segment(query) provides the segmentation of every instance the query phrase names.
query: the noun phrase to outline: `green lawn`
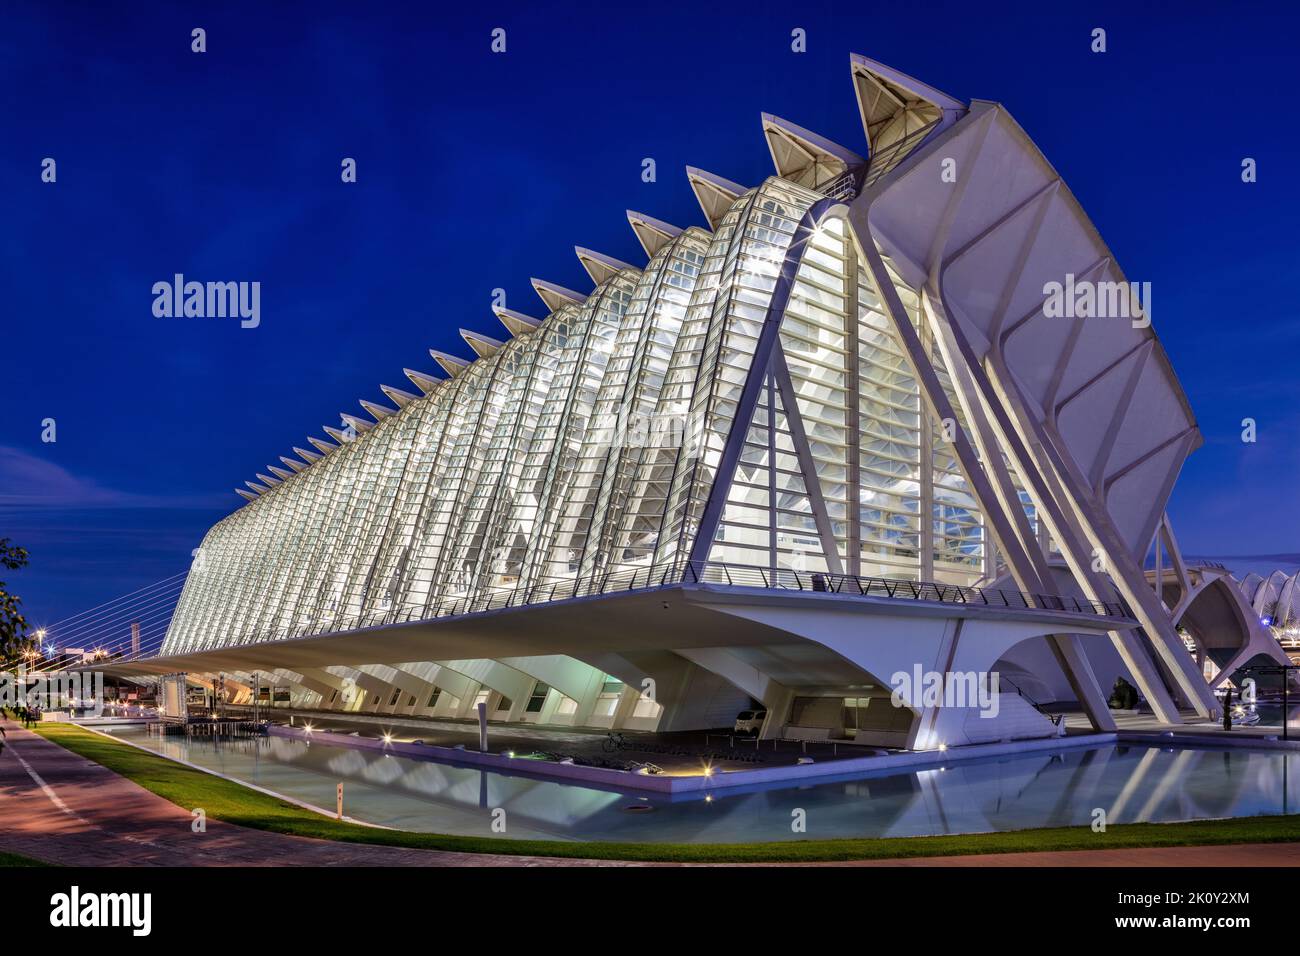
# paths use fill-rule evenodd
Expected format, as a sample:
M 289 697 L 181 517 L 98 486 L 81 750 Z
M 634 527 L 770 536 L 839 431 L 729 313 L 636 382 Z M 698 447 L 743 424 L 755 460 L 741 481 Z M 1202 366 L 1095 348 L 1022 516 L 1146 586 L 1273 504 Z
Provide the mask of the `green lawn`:
M 1085 826 L 957 836 L 903 838 L 808 840 L 781 843 L 701 844 L 572 843 L 457 836 L 377 829 L 339 822 L 215 776 L 195 770 L 137 748 L 67 724 L 51 723 L 38 725 L 40 735 L 106 767 L 186 809 L 203 807 L 209 817 L 244 826 L 295 835 L 351 842 L 462 852 L 506 853 L 518 855 L 677 862 L 814 862 L 965 854 L 1300 841 L 1300 816 L 1267 816 L 1189 823 L 1116 825 L 1099 834 Z
M 13 867 L 45 867 L 50 865 L 38 860 L 15 854 L 0 851 L 0 868 Z

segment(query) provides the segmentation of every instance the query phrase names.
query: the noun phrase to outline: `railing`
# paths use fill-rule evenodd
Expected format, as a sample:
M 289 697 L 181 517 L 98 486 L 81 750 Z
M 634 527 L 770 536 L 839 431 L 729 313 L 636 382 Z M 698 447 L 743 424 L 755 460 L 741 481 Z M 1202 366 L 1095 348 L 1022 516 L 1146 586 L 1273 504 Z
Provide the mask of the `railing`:
M 935 120 L 907 134 L 903 137 L 878 151 L 873 152 L 869 158 L 868 169 L 862 185 L 863 189 L 873 184 L 892 169 L 916 146 L 932 131 L 939 121 Z
M 414 603 L 332 618 L 327 615 L 298 628 L 263 630 L 249 634 L 240 644 L 261 643 L 387 625 L 437 619 L 503 609 L 544 605 L 555 601 L 683 585 L 711 585 L 815 593 L 1043 611 L 1101 617 L 1130 618 L 1129 608 L 1118 602 L 1094 602 L 1079 598 L 1029 593 L 998 588 L 965 586 L 853 575 L 766 568 L 714 562 L 687 561 L 595 575 L 587 578 L 563 578 L 531 586 L 497 590 L 484 595 L 446 597 L 432 604 Z
M 859 181 L 859 168 L 847 170 L 816 189 L 828 198 L 846 201 L 850 201 L 857 197 Z
M 848 202 L 856 198 L 860 191 L 871 185 L 891 170 L 935 128 L 937 119 L 910 133 L 870 156 L 865 170 L 860 166 L 847 169 L 815 189 L 828 198 Z

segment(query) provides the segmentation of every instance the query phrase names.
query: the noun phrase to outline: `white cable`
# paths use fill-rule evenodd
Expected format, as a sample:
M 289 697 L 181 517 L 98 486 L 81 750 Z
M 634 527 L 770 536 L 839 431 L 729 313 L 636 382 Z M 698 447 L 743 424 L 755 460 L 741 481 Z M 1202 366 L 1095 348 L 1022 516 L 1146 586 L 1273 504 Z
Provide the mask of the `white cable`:
M 66 624 L 90 613 L 109 606 L 141 592 L 150 590 L 180 577 L 188 575 L 190 570 L 186 570 L 134 591 L 113 599 L 109 601 L 73 615 L 49 626 L 52 627 Z
M 60 643 L 65 643 L 70 640 L 76 640 L 79 635 L 89 630 L 97 630 L 110 625 L 114 622 L 129 622 L 134 618 L 159 606 L 178 603 L 180 593 L 151 596 L 150 602 L 132 605 L 98 617 L 81 622 L 67 630 L 54 631 L 55 626 L 45 627 L 47 639 L 53 638 Z

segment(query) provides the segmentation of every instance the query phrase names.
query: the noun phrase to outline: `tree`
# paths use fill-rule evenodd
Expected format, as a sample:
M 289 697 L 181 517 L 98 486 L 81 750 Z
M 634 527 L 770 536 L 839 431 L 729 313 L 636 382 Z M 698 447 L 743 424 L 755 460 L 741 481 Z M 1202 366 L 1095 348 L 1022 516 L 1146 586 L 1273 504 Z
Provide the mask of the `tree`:
M 33 644 L 27 634 L 28 624 L 20 609 L 21 599 L 10 593 L 5 582 L 0 580 L 0 660 L 9 660 L 29 650 Z M 0 566 L 9 570 L 19 570 L 28 564 L 28 551 L 14 544 L 7 538 L 0 538 Z

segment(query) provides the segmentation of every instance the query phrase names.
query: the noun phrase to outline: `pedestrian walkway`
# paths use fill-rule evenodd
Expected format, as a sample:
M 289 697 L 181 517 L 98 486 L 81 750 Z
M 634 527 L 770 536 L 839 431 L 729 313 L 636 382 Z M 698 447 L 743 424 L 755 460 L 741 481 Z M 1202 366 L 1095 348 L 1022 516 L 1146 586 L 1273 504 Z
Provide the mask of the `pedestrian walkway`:
M 1174 726 L 1164 724 L 1153 714 L 1145 710 L 1140 712 L 1112 711 L 1111 715 L 1120 733 L 1169 734 L 1182 738 L 1211 738 L 1225 741 L 1251 739 L 1264 743 L 1283 739 L 1281 726 L 1234 724 L 1232 730 L 1224 730 L 1220 720 L 1206 720 L 1189 711 L 1182 714 L 1182 724 Z M 1084 714 L 1076 712 L 1066 712 L 1065 723 L 1068 734 L 1093 733 L 1091 725 Z M 1294 726 L 1290 728 L 1290 740 L 1300 744 L 1300 733 Z
M 1294 867 L 1300 864 L 1300 843 L 1259 843 L 1196 847 L 1167 847 L 968 855 L 857 862 L 849 865 L 868 866 L 1021 867 L 1205 867 L 1209 868 Z

